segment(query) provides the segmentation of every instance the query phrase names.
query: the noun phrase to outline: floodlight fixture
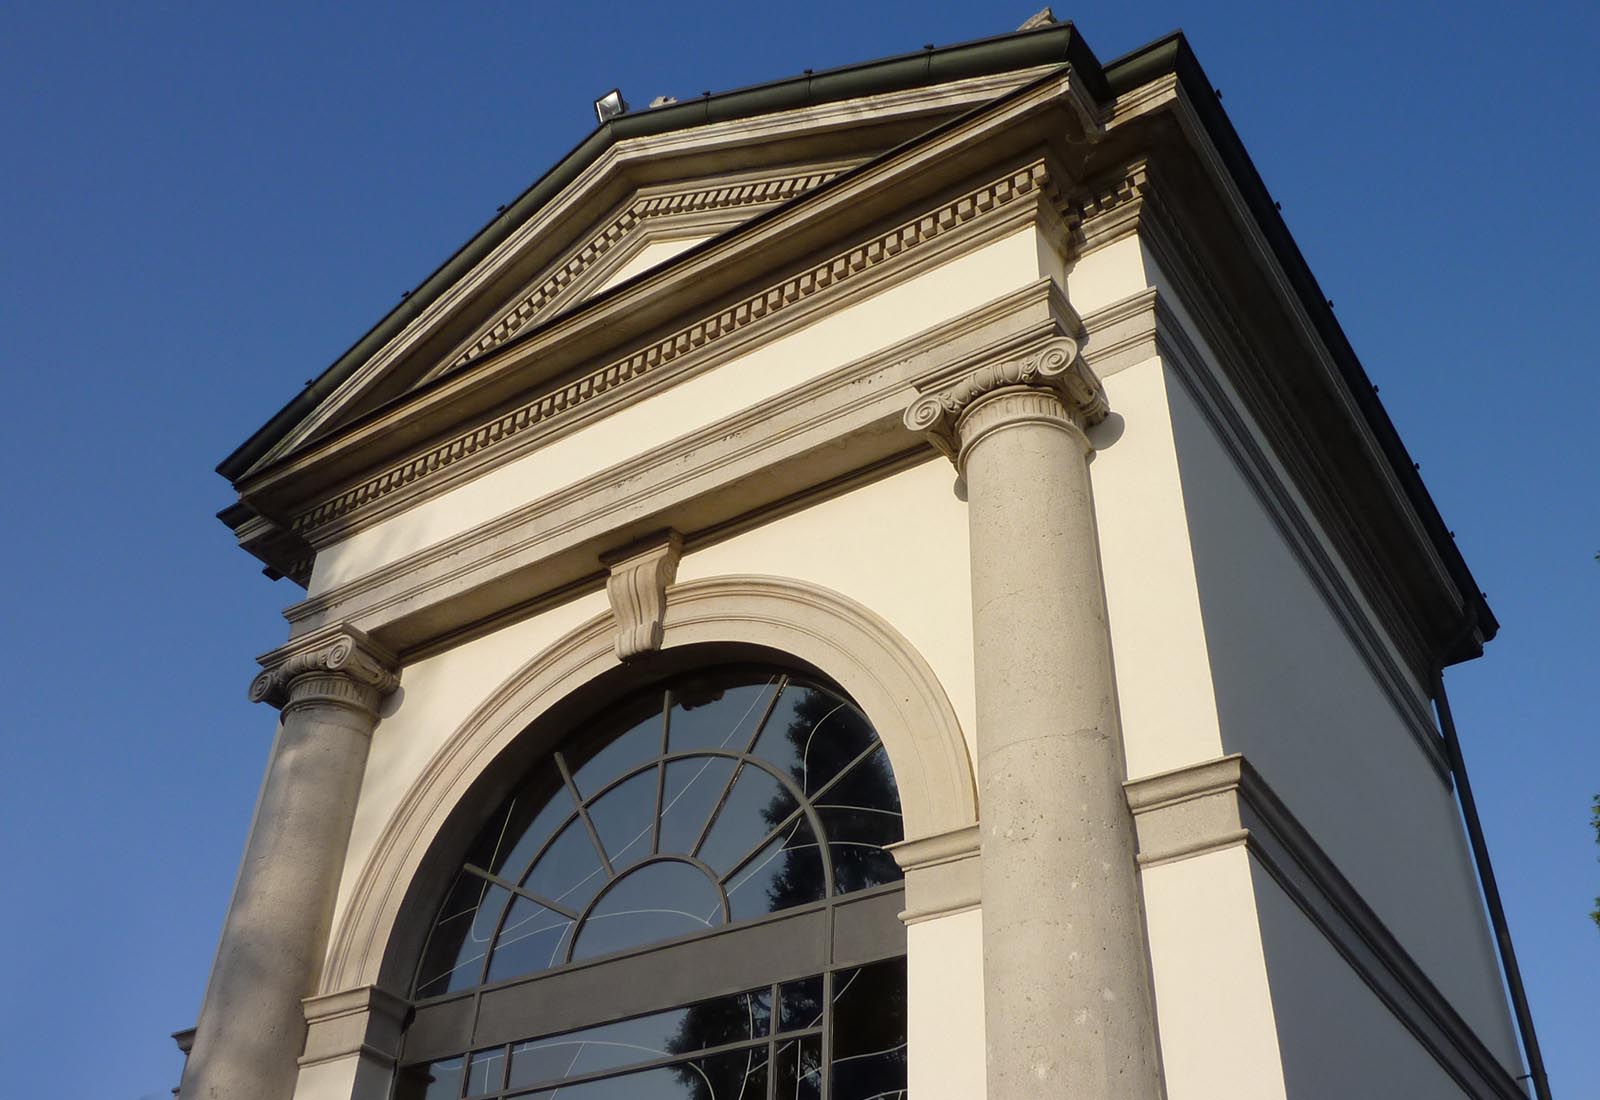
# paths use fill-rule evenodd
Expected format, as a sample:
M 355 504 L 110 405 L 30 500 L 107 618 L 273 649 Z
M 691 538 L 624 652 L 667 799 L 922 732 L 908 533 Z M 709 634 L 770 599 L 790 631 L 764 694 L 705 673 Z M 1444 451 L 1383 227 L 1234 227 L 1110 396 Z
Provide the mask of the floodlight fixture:
M 619 89 L 615 88 L 594 101 L 594 107 L 598 122 L 602 124 L 628 111 L 628 106 Z

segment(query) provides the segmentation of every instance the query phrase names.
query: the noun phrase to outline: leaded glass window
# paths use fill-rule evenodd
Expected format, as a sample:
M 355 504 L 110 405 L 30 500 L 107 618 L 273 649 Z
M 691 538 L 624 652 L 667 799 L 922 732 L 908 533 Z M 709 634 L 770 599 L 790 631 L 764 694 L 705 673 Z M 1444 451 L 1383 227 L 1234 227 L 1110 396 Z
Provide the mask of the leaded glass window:
M 843 694 L 815 679 L 778 671 L 731 668 L 683 677 L 620 701 L 573 734 L 522 781 L 482 827 L 438 913 L 414 980 L 416 1015 L 407 1035 L 398 1100 L 499 1097 L 583 1100 L 903 1099 L 905 1083 L 904 932 L 898 921 L 901 873 L 885 847 L 903 838 L 900 807 L 887 755 L 866 717 Z

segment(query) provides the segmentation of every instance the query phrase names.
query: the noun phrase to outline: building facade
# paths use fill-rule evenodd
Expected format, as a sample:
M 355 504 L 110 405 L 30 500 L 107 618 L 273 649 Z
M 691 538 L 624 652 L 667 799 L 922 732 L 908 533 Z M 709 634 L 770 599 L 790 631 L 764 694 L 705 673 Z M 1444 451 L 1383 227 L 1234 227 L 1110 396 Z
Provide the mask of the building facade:
M 1041 20 L 1014 34 L 610 118 L 219 467 L 239 495 L 222 517 L 273 575 L 305 587 L 250 693 L 282 715 L 179 1096 L 202 1098 L 761 1097 L 1519 1097 L 1524 1069 L 1432 701 L 1440 668 L 1478 655 L 1496 623 L 1182 36 L 1102 65 L 1070 25 Z

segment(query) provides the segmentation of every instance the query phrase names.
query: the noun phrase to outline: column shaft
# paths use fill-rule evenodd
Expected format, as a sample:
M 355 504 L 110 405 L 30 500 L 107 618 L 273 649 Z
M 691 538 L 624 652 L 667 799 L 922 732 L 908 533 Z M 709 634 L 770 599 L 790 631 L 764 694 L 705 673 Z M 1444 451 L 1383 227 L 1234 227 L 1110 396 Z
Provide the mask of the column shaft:
M 287 665 L 284 675 L 264 674 L 251 689 L 257 698 L 286 703 L 195 1034 L 179 1093 L 181 1100 L 286 1100 L 293 1095 L 307 1029 L 302 1001 L 316 990 L 381 692 L 369 665 L 357 667 L 358 677 L 337 669 L 309 667 L 349 661 L 349 649 L 334 648 Z M 392 686 L 393 675 L 382 669 L 375 675 Z
M 1121 788 L 1125 773 L 1088 462 L 1091 447 L 1081 427 L 1107 415 L 1103 391 L 1069 338 L 1057 337 L 1031 355 L 985 365 L 942 391 L 922 396 L 907 412 L 906 423 L 955 460 L 965 479 L 969 512 L 974 630 L 988 1100 L 1160 1098 L 1163 1092 L 1132 820 Z
M 1102 581 L 1083 433 L 1067 420 L 1053 393 L 1014 391 L 991 396 L 968 412 L 962 437 L 969 439 L 987 414 L 1010 418 L 969 443 L 963 457 L 969 504 L 975 642 L 989 1100 L 1158 1097 L 1160 1093 L 1157 1046 L 1131 818 L 1121 791 L 1125 770 L 1116 706 Z M 1045 407 L 1044 415 L 1030 416 L 1028 405 Z

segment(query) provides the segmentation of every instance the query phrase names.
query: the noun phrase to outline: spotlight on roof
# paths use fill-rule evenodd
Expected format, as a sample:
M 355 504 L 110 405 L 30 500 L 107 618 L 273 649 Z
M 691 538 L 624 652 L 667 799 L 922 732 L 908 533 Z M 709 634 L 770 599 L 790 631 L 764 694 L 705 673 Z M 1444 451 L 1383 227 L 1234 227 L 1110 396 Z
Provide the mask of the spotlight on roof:
M 598 122 L 602 124 L 628 111 L 628 106 L 619 89 L 614 89 L 594 101 L 594 107 Z

